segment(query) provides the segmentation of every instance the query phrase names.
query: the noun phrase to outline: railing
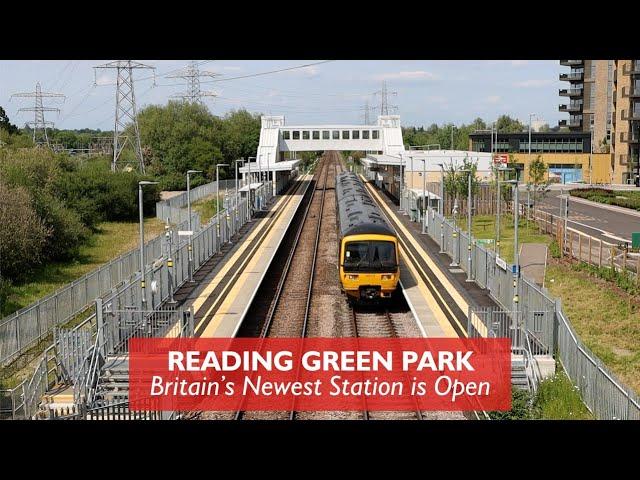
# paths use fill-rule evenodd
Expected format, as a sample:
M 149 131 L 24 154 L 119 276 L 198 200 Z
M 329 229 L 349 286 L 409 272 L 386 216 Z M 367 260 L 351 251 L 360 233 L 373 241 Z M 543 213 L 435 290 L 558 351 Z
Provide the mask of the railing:
M 21 309 L 0 321 L 0 366 L 9 363 L 22 353 L 47 337 L 55 326 L 63 325 L 88 308 L 95 298 L 104 295 L 139 270 L 139 248 L 135 248 L 115 258 L 109 262 L 28 306 Z M 145 244 L 145 265 L 162 256 L 167 239 L 164 235 L 159 235 Z M 174 232 L 173 243 L 185 242 Z M 193 225 L 199 228 L 199 218 L 194 217 Z M 178 225 L 176 230 L 185 229 L 187 224 Z
M 185 191 L 169 199 L 161 201 L 156 203 L 156 217 L 163 221 L 169 220 L 172 223 L 178 223 L 188 219 L 185 207 L 187 207 L 187 192 Z M 199 200 L 216 194 L 216 182 L 214 181 L 191 189 L 189 196 L 192 204 Z M 235 179 L 231 180 L 221 180 L 220 185 L 219 192 L 222 193 L 226 190 L 231 189 L 235 189 Z
M 143 290 L 140 286 L 141 274 L 137 272 L 120 284 L 110 289 L 102 297 L 102 301 L 107 311 L 123 311 L 141 307 L 143 294 L 145 299 L 145 309 L 155 310 L 170 298 L 170 290 L 176 290 L 188 280 L 188 244 L 185 240 L 176 243 L 170 254 L 174 261 L 172 267 L 168 267 L 167 253 L 152 264 L 146 266 L 145 276 L 148 287 Z M 43 356 L 37 365 L 33 376 L 11 389 L 0 390 L 0 414 L 5 418 L 31 418 L 35 413 L 42 397 L 61 377 L 60 363 L 56 353 L 56 344 L 47 348 Z M 212 218 L 210 222 L 192 236 L 192 248 L 193 268 L 196 272 L 206 261 L 219 251 L 223 244 L 229 242 L 231 238 L 248 220 L 247 199 L 243 199 L 235 206 L 235 200 L 231 200 L 232 211 L 222 210 Z M 268 202 L 271 197 L 271 183 L 267 182 L 256 191 Z M 86 328 L 88 324 L 96 332 L 96 314 L 94 313 L 75 328 Z M 92 377 L 88 371 L 85 378 Z
M 489 293 L 504 310 L 512 309 L 514 292 L 519 294 L 519 305 L 517 314 L 522 326 L 522 336 L 510 329 L 510 323 L 497 322 L 497 335 L 512 338 L 512 345 L 522 346 L 529 356 L 524 362 L 529 370 L 528 374 L 534 382 L 540 381 L 540 373 L 534 365 L 536 355 L 553 354 L 559 359 L 572 382 L 579 388 L 585 405 L 599 419 L 640 419 L 640 397 L 629 387 L 624 385 L 581 341 L 571 326 L 557 299 L 553 298 L 547 290 L 524 276 L 519 277 L 514 291 L 511 269 L 504 270 L 496 264 L 495 252 L 484 249 L 471 237 L 472 252 L 471 277 L 480 287 L 487 289 Z M 469 236 L 455 227 L 452 222 L 431 209 L 428 215 L 427 233 L 449 257 L 460 259 L 460 268 L 467 272 L 468 268 L 466 252 Z M 620 256 L 613 245 L 609 256 L 603 255 L 603 242 L 599 242 L 599 265 L 609 263 L 614 268 L 640 270 L 640 259 L 635 263 L 629 262 L 623 249 Z M 585 256 L 580 239 L 583 234 L 576 233 L 575 238 L 570 234 L 567 243 L 560 246 L 564 253 L 583 260 Z M 562 224 L 558 218 L 550 214 L 539 215 L 545 219 L 539 223 L 541 230 L 562 237 Z M 588 253 L 590 259 L 593 253 L 590 241 Z M 537 221 L 538 216 L 534 211 L 533 219 Z M 418 217 L 422 219 L 423 210 Z M 576 255 L 576 241 L 578 246 Z

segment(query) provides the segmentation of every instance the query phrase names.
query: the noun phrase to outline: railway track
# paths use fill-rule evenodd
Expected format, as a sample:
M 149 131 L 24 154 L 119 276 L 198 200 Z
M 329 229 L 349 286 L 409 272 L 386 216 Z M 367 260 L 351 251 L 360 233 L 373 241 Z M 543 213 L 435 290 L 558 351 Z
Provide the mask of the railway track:
M 305 208 L 303 217 L 296 232 L 273 297 L 260 332 L 260 338 L 295 337 L 303 338 L 307 336 L 314 286 L 318 250 L 322 229 L 322 221 L 329 175 L 333 168 L 333 158 L 322 159 L 319 172 L 314 176 L 315 183 L 312 196 Z M 235 419 L 295 419 L 296 413 L 294 408 L 288 412 L 247 412 L 240 410 L 236 412 Z

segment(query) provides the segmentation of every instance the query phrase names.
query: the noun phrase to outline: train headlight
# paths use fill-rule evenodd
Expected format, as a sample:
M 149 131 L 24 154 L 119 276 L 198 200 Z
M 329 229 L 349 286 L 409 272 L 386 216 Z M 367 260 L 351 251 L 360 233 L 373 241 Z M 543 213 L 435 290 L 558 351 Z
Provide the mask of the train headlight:
M 348 275 L 348 279 L 351 280 L 357 280 L 359 277 L 359 275 L 350 275 L 352 274 Z
M 382 274 L 381 276 L 381 280 L 391 280 L 393 277 L 393 275 L 391 274 Z

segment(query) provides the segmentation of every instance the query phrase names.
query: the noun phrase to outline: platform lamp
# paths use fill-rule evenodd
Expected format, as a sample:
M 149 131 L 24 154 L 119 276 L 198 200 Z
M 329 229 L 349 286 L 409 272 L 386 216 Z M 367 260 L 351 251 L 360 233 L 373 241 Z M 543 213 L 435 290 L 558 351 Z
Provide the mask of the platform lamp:
M 515 168 L 496 168 L 497 199 L 496 214 L 496 239 L 495 248 L 496 256 L 499 256 L 500 250 L 500 234 L 501 212 L 501 184 L 499 172 L 502 171 L 515 171 Z
M 237 159 L 234 161 L 235 167 L 235 173 L 236 201 L 235 208 L 236 216 L 236 220 L 237 222 L 238 210 L 239 202 L 240 198 L 239 189 L 238 168 L 238 162 L 242 163 L 243 166 L 244 164 L 244 159 Z
M 192 226 L 191 204 L 190 199 L 190 175 L 195 174 L 202 173 L 202 171 L 196 170 L 189 170 L 186 172 L 187 184 L 187 195 L 188 217 L 188 228 L 189 232 L 188 239 L 188 262 L 189 278 L 189 282 L 193 282 L 193 265 L 192 242 L 192 235 L 193 237 Z
M 519 205 L 519 200 L 518 179 L 510 180 L 505 182 L 513 185 L 514 191 L 514 259 L 512 271 L 513 275 L 513 311 L 514 319 L 518 320 L 518 305 L 519 301 L 518 288 L 518 278 L 520 274 L 520 270 L 518 250 Z
M 220 250 L 220 220 L 219 199 L 219 167 L 228 167 L 230 164 L 216 164 L 216 233 L 217 237 L 216 246 L 219 252 Z
M 138 194 L 139 200 L 139 227 L 140 249 L 140 259 L 141 281 L 140 285 L 141 287 L 141 309 L 143 310 L 146 303 L 145 286 L 145 265 L 144 230 L 143 200 L 143 186 L 153 185 L 157 185 L 159 182 L 145 181 L 139 181 L 139 190 Z
M 444 176 L 445 174 L 444 169 L 444 165 L 445 164 L 441 163 L 436 164 L 440 167 L 441 171 L 440 194 L 440 199 L 438 207 L 439 207 L 439 213 L 441 217 L 440 240 L 440 253 L 445 253 L 444 246 Z

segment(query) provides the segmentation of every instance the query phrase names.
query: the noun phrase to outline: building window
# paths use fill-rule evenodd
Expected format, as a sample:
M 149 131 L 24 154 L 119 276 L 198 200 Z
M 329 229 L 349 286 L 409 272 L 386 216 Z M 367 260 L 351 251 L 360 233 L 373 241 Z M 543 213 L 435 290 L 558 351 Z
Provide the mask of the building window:
M 370 134 L 369 130 L 363 130 L 362 133 L 362 139 L 369 139 L 369 132 Z
M 339 130 L 336 130 L 332 131 L 332 139 L 335 140 L 339 140 L 340 138 L 340 134 Z
M 358 130 L 354 130 L 351 135 L 353 140 L 359 139 L 360 137 L 360 131 Z
M 372 139 L 378 139 L 379 137 L 379 131 L 377 130 L 373 130 L 372 133 Z
M 319 140 L 320 138 L 320 131 L 313 131 L 312 134 L 312 138 L 315 140 Z
M 310 132 L 308 131 L 304 131 L 302 132 L 303 136 L 303 140 L 309 140 L 310 138 Z
M 342 139 L 349 139 L 350 137 L 350 131 L 348 130 L 344 130 L 342 133 Z
M 325 140 L 329 140 L 330 138 L 330 132 L 327 130 L 323 131 L 322 132 L 322 138 Z
M 299 140 L 300 138 L 300 131 L 293 131 L 292 134 L 292 139 L 295 140 Z
M 290 138 L 290 132 L 285 130 L 285 131 L 282 132 L 282 138 L 285 140 L 289 140 Z

